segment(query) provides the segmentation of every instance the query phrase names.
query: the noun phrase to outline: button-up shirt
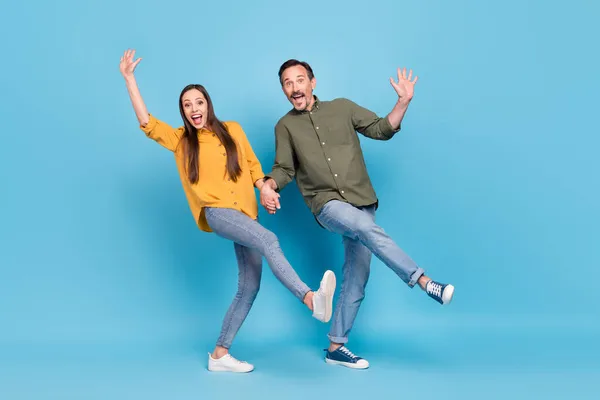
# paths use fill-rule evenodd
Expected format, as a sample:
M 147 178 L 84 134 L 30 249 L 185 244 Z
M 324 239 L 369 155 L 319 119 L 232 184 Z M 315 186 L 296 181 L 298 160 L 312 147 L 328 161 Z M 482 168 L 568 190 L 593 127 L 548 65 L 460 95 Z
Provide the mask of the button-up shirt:
M 175 128 L 149 114 L 149 121 L 147 125 L 140 127 L 146 135 L 174 153 L 177 167 L 183 188 L 191 211 L 199 228 L 207 232 L 212 232 L 204 213 L 205 207 L 231 208 L 241 212 L 253 219 L 257 219 L 258 209 L 254 184 L 257 180 L 265 178 L 261 166 L 240 124 L 233 121 L 224 121 L 225 126 L 235 142 L 238 151 L 241 174 L 235 183 L 228 175 L 226 166 L 227 156 L 225 149 L 215 133 L 205 128 L 198 130 L 199 150 L 199 177 L 197 183 L 191 184 L 187 176 L 187 160 L 182 139 L 184 132 L 184 126 Z
M 275 127 L 276 153 L 273 169 L 267 176 L 275 180 L 280 191 L 295 178 L 300 191 L 312 213 L 316 216 L 327 202 L 334 199 L 346 202 L 356 206 L 365 206 L 377 203 L 377 197 L 368 175 L 357 132 L 367 137 L 378 140 L 390 140 L 401 128 L 394 129 L 386 117 L 380 118 L 373 112 L 362 107 L 347 99 L 341 98 L 330 101 L 320 101 L 315 95 L 315 101 L 311 110 L 298 111 L 293 109 L 280 119 Z

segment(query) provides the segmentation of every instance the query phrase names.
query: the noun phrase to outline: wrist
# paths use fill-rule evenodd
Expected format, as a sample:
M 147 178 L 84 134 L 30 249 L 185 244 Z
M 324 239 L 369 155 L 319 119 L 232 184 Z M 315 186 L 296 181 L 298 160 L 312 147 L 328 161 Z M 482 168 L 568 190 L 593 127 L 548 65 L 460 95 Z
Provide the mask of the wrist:
M 413 99 L 411 98 L 403 97 L 399 97 L 397 101 L 397 105 L 401 107 L 407 107 L 411 101 Z
M 265 177 L 264 183 L 264 187 L 265 186 L 273 190 L 275 190 L 277 189 L 277 185 L 274 179 L 269 177 Z
M 127 84 L 131 84 L 135 83 L 135 76 L 132 74 L 126 74 L 128 75 L 123 75 L 125 80 Z

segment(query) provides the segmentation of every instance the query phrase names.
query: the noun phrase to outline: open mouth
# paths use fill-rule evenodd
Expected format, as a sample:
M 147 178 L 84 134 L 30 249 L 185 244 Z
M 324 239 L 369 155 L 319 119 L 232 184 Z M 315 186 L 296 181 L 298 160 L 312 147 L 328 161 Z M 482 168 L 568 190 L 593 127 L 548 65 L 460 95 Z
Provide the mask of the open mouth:
M 191 117 L 192 120 L 194 125 L 199 125 L 202 123 L 203 119 L 203 118 L 202 114 L 192 114 Z
M 304 94 L 300 93 L 296 93 L 291 96 L 292 98 L 293 99 L 298 102 L 299 101 L 303 99 L 305 97 Z

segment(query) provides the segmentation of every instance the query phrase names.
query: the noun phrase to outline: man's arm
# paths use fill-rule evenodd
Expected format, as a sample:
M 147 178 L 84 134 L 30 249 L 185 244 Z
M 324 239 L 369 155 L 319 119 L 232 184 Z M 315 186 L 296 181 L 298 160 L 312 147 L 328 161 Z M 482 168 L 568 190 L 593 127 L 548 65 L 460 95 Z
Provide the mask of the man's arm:
M 409 72 L 408 77 L 406 74 L 406 67 L 402 70 L 398 67 L 398 82 L 395 82 L 390 76 L 390 83 L 394 88 L 398 96 L 398 99 L 394 107 L 387 117 L 388 121 L 394 130 L 399 129 L 407 109 L 414 95 L 414 86 L 418 80 L 418 75 L 412 82 L 412 68 Z
M 292 181 L 295 175 L 294 153 L 288 130 L 282 123 L 278 123 L 275 128 L 276 153 L 275 160 L 271 173 L 266 175 L 264 184 L 261 189 L 261 193 L 260 197 L 261 203 L 267 210 L 271 214 L 275 213 L 276 209 L 280 209 L 279 197 L 279 193 L 286 185 Z
M 412 69 L 406 77 L 406 68 L 402 71 L 398 68 L 398 83 L 390 77 L 390 82 L 397 94 L 398 98 L 392 110 L 385 118 L 381 118 L 371 111 L 351 102 L 352 118 L 353 124 L 355 129 L 362 134 L 367 137 L 378 140 L 389 140 L 400 130 L 402 121 L 414 94 L 414 84 L 418 81 L 418 76 L 412 82 Z

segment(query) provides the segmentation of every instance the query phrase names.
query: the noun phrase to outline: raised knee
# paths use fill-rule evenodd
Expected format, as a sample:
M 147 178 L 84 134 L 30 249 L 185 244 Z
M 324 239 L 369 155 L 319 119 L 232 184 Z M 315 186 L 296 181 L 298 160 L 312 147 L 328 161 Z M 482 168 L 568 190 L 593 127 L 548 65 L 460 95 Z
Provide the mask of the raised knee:
M 262 236 L 262 241 L 266 248 L 269 248 L 273 246 L 278 244 L 278 239 L 276 235 L 272 232 L 270 231 L 266 231 Z

